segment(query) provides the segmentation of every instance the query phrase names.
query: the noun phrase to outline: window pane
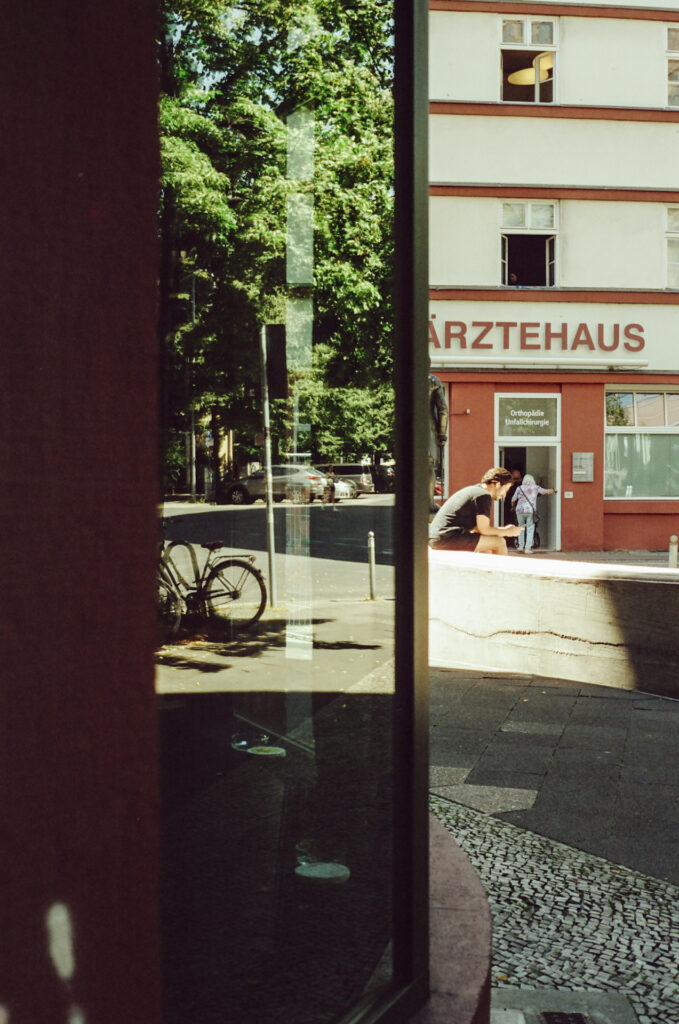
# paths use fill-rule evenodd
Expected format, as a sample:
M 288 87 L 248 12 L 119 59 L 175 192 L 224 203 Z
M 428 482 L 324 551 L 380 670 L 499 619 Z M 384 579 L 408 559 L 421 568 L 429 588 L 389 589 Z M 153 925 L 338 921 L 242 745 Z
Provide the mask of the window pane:
M 679 82 L 679 60 L 672 60 L 674 59 L 668 61 L 668 80 L 671 82 Z
M 531 24 L 531 40 L 533 44 L 552 44 L 554 40 L 553 37 L 553 31 L 554 27 L 552 22 L 546 21 L 533 21 Z
M 638 393 L 635 395 L 636 413 L 636 424 L 638 427 L 665 426 L 664 403 L 664 396 L 660 393 Z
M 668 28 L 668 49 L 674 51 L 679 51 L 679 28 Z
M 552 228 L 554 225 L 554 207 L 550 204 L 531 204 L 531 227 L 536 228 Z
M 503 20 L 502 39 L 504 43 L 524 43 L 524 23 L 520 20 Z
M 679 434 L 665 435 L 624 434 L 607 434 L 605 441 L 605 496 L 609 498 L 663 498 L 679 496 Z
M 679 426 L 679 394 L 667 393 L 666 396 L 666 404 L 667 426 Z
M 668 267 L 668 288 L 679 289 L 679 263 L 670 263 Z
M 162 610 L 166 623 L 157 660 L 161 740 L 164 1024 L 204 1024 L 226 1021 L 330 1024 L 356 1014 L 356 1004 L 393 984 L 393 854 L 394 568 L 402 540 L 393 536 L 394 493 L 358 509 L 346 484 L 331 493 L 314 467 L 373 452 L 383 465 L 393 457 L 394 394 L 392 384 L 394 317 L 388 286 L 394 275 L 392 81 L 393 3 L 351 6 L 357 37 L 347 34 L 343 5 L 292 3 L 281 22 L 289 29 L 272 34 L 268 4 L 244 3 L 207 37 L 185 4 L 168 26 L 169 42 L 182 35 L 172 76 L 179 94 L 164 96 L 163 142 L 180 146 L 185 116 L 203 119 L 192 187 L 205 189 L 205 218 L 193 217 L 194 192 L 177 187 L 161 224 L 167 252 L 187 254 L 172 264 L 163 304 L 167 430 L 200 429 L 197 490 L 225 494 L 215 513 L 178 518 L 169 507 L 164 525 L 167 540 L 182 538 L 194 544 L 164 551 Z M 290 402 L 270 392 L 266 430 L 254 323 L 284 321 L 282 374 Z M 275 465 L 271 532 L 263 509 L 267 429 Z M 337 278 L 337 267 L 350 265 L 359 251 L 371 253 L 368 296 L 365 276 Z M 369 601 L 365 551 L 369 531 L 376 541 L 375 601 Z M 241 130 L 228 148 L 212 144 L 236 110 Z M 341 368 L 323 355 L 342 321 Z M 224 206 L 224 181 L 238 181 L 238 203 Z M 345 315 L 357 302 L 371 324 L 368 345 L 365 324 Z M 215 93 L 209 106 L 195 99 L 207 81 Z M 304 84 L 311 76 L 318 86 L 311 100 Z M 193 294 L 195 302 L 176 302 L 175 292 Z M 351 209 L 351 233 L 346 233 L 345 210 Z M 371 53 L 361 41 L 372 32 Z
M 526 209 L 525 204 L 521 204 L 503 203 L 503 227 L 524 227 L 526 220 Z
M 608 426 L 625 426 L 634 425 L 634 415 L 633 394 L 629 393 L 625 393 L 611 392 L 606 394 L 606 422 Z
M 667 213 L 667 220 L 668 230 L 673 231 L 679 231 L 679 207 L 669 207 Z
M 667 242 L 668 250 L 668 261 L 671 263 L 675 263 L 679 262 L 679 239 L 673 238 L 668 238 Z

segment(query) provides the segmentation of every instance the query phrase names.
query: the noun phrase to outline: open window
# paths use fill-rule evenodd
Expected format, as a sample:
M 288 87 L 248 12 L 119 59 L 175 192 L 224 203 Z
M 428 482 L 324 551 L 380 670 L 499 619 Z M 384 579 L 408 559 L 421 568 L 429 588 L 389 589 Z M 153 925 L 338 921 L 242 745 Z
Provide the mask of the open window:
M 518 203 L 503 203 L 501 242 L 501 280 L 503 285 L 513 287 L 551 287 L 555 285 L 556 271 L 556 213 L 555 204 L 522 202 Z
M 667 242 L 667 287 L 673 289 L 679 289 L 679 207 L 675 206 L 667 208 L 667 230 L 666 234 Z
M 555 25 L 554 20 L 536 20 L 529 18 L 502 19 L 501 50 L 501 62 L 502 100 L 510 102 L 554 103 L 554 81 L 556 54 Z
M 668 39 L 667 43 L 668 55 L 668 68 L 667 72 L 668 82 L 668 92 L 667 105 L 673 107 L 679 107 L 679 27 L 668 27 Z

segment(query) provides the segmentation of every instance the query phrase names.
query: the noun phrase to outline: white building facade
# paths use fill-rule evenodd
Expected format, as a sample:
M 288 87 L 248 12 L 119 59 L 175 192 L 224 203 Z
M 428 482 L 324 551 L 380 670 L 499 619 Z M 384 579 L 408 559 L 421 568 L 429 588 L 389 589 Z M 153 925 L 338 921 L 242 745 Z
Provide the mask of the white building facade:
M 542 499 L 541 545 L 557 550 L 666 547 L 671 534 L 679 532 L 679 13 L 647 2 L 613 6 L 509 0 L 430 0 L 430 351 L 432 370 L 448 388 L 450 430 L 444 477 L 445 493 L 476 480 L 489 465 L 502 464 L 531 473 L 546 487 L 558 487 L 557 498 Z

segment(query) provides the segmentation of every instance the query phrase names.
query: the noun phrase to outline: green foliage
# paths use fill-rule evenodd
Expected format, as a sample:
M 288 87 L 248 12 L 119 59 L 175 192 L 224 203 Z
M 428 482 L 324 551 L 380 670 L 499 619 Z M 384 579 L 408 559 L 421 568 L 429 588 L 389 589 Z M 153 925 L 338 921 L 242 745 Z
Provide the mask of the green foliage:
M 244 456 L 256 455 L 254 436 L 261 428 L 258 343 L 259 324 L 284 320 L 287 199 L 300 185 L 286 178 L 286 115 L 304 103 L 315 111 L 314 181 L 300 186 L 312 192 L 314 207 L 314 367 L 297 382 L 301 410 L 311 426 L 315 454 L 331 458 L 390 448 L 394 401 L 391 396 L 391 307 L 393 203 L 391 3 L 384 0 L 251 0 L 164 0 L 160 50 L 162 95 L 159 115 L 162 163 L 162 210 L 161 325 L 164 375 L 163 414 L 166 431 L 186 428 L 191 403 L 200 417 L 210 413 L 216 426 L 236 431 L 236 445 Z M 279 409 L 273 421 L 283 433 L 290 423 Z
M 620 393 L 606 393 L 606 421 L 608 426 L 627 426 L 629 422 L 625 411 L 622 405 Z

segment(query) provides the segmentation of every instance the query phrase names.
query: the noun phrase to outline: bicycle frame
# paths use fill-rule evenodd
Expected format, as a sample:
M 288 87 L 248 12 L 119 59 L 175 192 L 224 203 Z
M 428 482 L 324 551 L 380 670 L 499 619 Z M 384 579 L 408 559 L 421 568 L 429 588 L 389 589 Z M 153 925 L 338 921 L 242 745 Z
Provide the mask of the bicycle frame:
M 195 546 L 188 541 L 176 540 L 163 544 L 160 554 L 159 565 L 159 575 L 163 581 L 172 588 L 183 601 L 187 611 L 198 608 L 204 597 L 206 584 L 212 568 L 222 557 L 216 554 L 223 549 L 223 545 L 218 543 L 203 544 L 208 552 L 204 565 L 200 568 Z M 177 548 L 184 548 L 188 551 L 193 575 L 193 581 L 187 580 L 179 568 L 171 553 Z M 255 561 L 255 556 L 243 553 L 223 557 L 246 560 L 253 565 Z

